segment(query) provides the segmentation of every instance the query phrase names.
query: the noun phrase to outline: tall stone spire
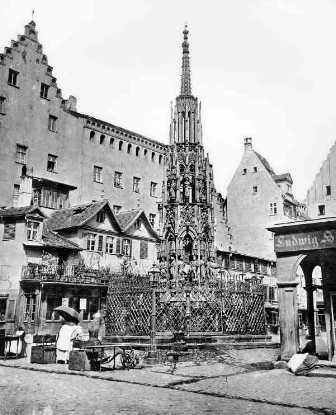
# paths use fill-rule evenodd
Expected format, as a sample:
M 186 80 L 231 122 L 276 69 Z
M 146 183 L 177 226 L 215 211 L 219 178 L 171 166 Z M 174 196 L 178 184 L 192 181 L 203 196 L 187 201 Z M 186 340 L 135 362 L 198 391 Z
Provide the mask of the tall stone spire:
M 182 64 L 181 87 L 181 95 L 183 96 L 187 96 L 191 95 L 191 75 L 190 66 L 189 47 L 188 36 L 189 32 L 186 24 L 183 33 L 184 39 L 182 45 Z
M 174 109 L 171 113 L 170 132 L 170 140 L 167 152 L 167 163 L 162 203 L 160 207 L 160 222 L 162 226 L 162 241 L 159 256 L 160 261 L 167 272 L 167 280 L 176 283 L 182 276 L 180 263 L 186 263 L 188 270 L 188 277 L 191 284 L 199 284 L 211 278 L 212 273 L 211 269 L 214 253 L 214 226 L 213 199 L 214 189 L 212 168 L 208 157 L 204 155 L 204 149 L 202 143 L 202 128 L 200 114 L 200 108 L 197 97 L 193 96 L 191 90 L 189 53 L 188 30 L 186 26 L 183 32 L 184 38 L 182 45 L 183 52 L 182 61 L 181 92 L 176 98 Z

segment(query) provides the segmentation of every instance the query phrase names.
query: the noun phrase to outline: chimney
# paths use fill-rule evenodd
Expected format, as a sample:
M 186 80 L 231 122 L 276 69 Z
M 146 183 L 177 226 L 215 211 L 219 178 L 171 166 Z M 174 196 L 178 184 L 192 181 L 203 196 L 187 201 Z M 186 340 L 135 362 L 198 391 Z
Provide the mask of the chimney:
M 77 111 L 77 100 L 75 96 L 70 95 L 68 99 L 65 103 L 65 109 L 68 110 Z
M 249 151 L 252 150 L 252 138 L 248 137 L 244 138 L 244 147 L 245 151 Z

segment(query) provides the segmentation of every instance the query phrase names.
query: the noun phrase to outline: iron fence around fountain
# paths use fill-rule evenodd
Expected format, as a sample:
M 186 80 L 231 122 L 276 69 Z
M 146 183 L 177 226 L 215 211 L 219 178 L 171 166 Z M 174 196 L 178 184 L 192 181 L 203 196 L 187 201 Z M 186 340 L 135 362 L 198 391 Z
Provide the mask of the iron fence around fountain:
M 244 281 L 239 279 L 223 280 L 216 279 L 201 285 L 191 285 L 182 281 L 173 281 L 161 280 L 154 283 L 147 277 L 129 275 L 125 277 L 119 277 L 110 281 L 107 296 L 106 334 L 122 336 L 147 336 L 155 334 L 171 334 L 177 331 L 183 331 L 188 334 L 197 333 L 210 333 L 224 335 L 261 335 L 266 333 L 264 302 L 264 289 L 261 281 L 252 280 Z

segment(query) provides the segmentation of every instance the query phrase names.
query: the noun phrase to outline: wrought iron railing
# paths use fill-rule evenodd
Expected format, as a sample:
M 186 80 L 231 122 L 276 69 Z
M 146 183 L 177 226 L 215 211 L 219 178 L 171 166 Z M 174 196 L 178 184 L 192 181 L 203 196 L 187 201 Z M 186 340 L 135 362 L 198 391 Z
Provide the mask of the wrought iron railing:
M 22 267 L 22 280 L 38 281 L 43 282 L 57 282 L 62 283 L 85 284 L 94 284 L 107 286 L 112 279 L 115 278 L 120 277 L 120 273 L 114 272 L 104 269 L 94 269 L 83 266 L 69 265 L 63 266 L 61 265 L 29 264 Z

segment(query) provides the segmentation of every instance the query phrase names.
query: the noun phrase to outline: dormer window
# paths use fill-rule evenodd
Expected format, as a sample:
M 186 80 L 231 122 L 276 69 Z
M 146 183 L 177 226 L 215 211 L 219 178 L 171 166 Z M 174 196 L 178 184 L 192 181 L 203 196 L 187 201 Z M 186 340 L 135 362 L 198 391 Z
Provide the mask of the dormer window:
M 103 223 L 105 220 L 105 212 L 103 211 L 101 211 L 97 213 L 96 220 L 99 223 Z
M 29 220 L 28 219 L 26 227 L 27 233 L 27 240 L 32 241 L 32 240 L 36 240 L 38 239 L 38 235 L 40 223 L 35 221 Z

